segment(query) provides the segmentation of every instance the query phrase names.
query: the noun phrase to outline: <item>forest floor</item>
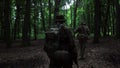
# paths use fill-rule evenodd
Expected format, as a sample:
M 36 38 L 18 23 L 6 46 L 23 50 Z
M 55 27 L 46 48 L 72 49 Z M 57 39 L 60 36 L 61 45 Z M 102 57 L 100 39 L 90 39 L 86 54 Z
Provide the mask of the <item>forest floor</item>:
M 1 43 L 0 46 L 0 68 L 48 68 L 49 60 L 46 54 L 43 49 L 44 45 L 44 40 L 39 40 L 35 41 L 31 41 L 32 45 L 33 46 L 23 47 L 19 46 L 21 45 L 20 42 L 16 42 L 12 45 L 13 47 L 9 49 L 5 49 L 4 44 L 5 43 Z M 82 68 L 120 68 L 120 42 L 117 40 L 115 40 L 111 38 L 102 38 L 101 40 L 100 38 L 100 43 L 98 44 L 94 44 L 93 45 L 92 40 L 89 40 L 87 45 L 86 52 L 85 54 L 86 58 L 85 60 L 78 60 L 79 62 L 79 67 Z M 78 42 L 76 39 L 76 44 L 78 47 Z M 73 67 L 76 68 L 76 66 L 74 63 Z M 79 51 L 78 52 L 79 54 Z

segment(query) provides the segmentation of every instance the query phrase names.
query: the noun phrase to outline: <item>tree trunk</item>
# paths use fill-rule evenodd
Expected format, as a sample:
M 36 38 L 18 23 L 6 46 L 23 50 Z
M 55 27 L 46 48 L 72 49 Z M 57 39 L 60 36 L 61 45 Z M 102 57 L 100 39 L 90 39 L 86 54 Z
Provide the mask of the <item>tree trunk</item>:
M 10 22 L 10 16 L 11 12 L 10 14 L 11 10 L 11 0 L 4 0 L 4 40 L 6 43 L 6 47 L 9 48 L 11 47 L 11 38 L 10 25 L 11 20 Z
M 76 27 L 76 19 L 77 15 L 76 15 L 79 2 L 79 0 L 76 0 L 74 10 L 74 15 L 73 26 L 74 30 Z
M 95 11 L 94 22 L 94 40 L 93 41 L 94 43 L 98 43 L 99 41 L 100 33 L 100 29 L 101 17 L 101 5 L 100 0 L 94 0 Z
M 111 8 L 112 14 L 112 23 L 113 21 L 112 28 L 112 36 L 116 35 L 115 34 L 115 18 L 116 20 L 115 13 L 115 4 L 113 0 L 112 3 L 112 10 Z
M 31 6 L 31 0 L 26 0 L 25 13 L 24 21 L 23 26 L 23 45 L 26 46 L 30 45 L 30 21 L 31 23 L 30 19 L 31 13 L 30 15 L 31 8 L 30 10 Z
M 14 26 L 14 40 L 15 40 L 19 32 L 20 19 L 20 10 L 21 12 L 20 7 L 19 0 L 16 0 L 16 9 L 17 7 L 16 12 L 16 18 Z
M 109 23 L 109 18 L 110 14 L 109 16 L 110 12 L 110 0 L 107 0 L 107 4 L 106 13 L 104 15 L 105 20 L 103 24 L 105 24 L 103 26 L 104 30 L 103 28 L 104 32 L 103 30 L 103 36 L 105 37 L 109 35 L 109 25 L 110 21 Z
M 119 0 L 117 0 L 115 1 L 116 9 L 116 38 L 120 39 L 120 9 Z
M 3 16 L 4 12 L 3 10 L 4 10 L 3 6 L 4 8 L 3 0 L 1 0 L 0 3 L 0 14 L 1 12 L 0 17 L 0 40 L 3 40 L 4 32 L 3 23 L 4 25 L 3 18 L 4 14 Z
M 61 0 L 54 0 L 55 2 L 54 15 L 54 23 L 55 25 L 55 21 L 56 15 L 58 15 L 60 10 L 59 7 L 60 9 L 60 4 Z
M 70 15 L 71 23 L 70 25 L 73 29 L 72 25 L 73 27 L 73 13 L 72 15 L 73 11 L 71 6 L 70 9 Z
M 34 2 L 34 21 L 33 25 L 34 31 L 34 38 L 36 41 L 37 37 L 37 22 L 38 16 L 39 14 L 37 5 L 38 5 L 36 0 L 34 0 L 33 4 Z
M 51 0 L 49 0 L 49 8 L 48 6 L 49 10 L 49 27 L 51 27 Z
M 40 0 L 40 8 L 41 16 L 42 20 L 43 30 L 46 31 L 45 22 L 45 20 L 43 8 L 42 1 Z

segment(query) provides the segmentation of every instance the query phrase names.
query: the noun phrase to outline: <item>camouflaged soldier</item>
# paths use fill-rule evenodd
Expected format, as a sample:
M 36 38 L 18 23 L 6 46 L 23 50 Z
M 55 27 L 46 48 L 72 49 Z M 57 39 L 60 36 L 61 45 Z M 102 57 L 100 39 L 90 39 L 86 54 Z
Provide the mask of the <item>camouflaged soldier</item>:
M 72 33 L 69 28 L 66 27 L 64 23 L 65 23 L 65 21 L 64 16 L 60 15 L 56 17 L 56 23 L 59 29 L 58 31 L 57 38 L 59 40 L 55 40 L 56 42 L 55 46 L 58 46 L 54 49 L 56 50 L 54 51 L 50 54 L 47 55 L 51 55 L 50 58 L 50 68 L 72 68 L 73 63 L 74 61 L 77 65 L 78 68 L 77 57 L 77 51 L 76 51 L 73 38 Z M 46 53 L 48 49 L 45 47 L 46 51 Z M 50 44 L 51 47 L 53 44 Z
M 79 40 L 80 48 L 80 59 L 84 59 L 84 55 L 87 41 L 88 40 L 89 32 L 90 32 L 88 26 L 84 23 L 82 22 L 80 26 L 75 30 L 75 33 L 77 33 L 77 39 Z

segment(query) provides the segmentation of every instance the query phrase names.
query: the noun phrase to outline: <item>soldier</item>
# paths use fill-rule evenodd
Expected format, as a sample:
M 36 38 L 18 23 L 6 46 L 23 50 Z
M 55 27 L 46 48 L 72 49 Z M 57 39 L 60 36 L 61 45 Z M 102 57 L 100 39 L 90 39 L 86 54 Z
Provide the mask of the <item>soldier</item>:
M 75 28 L 75 33 L 77 33 L 77 39 L 79 40 L 80 48 L 80 59 L 84 59 L 84 56 L 86 45 L 88 38 L 89 34 L 89 30 L 88 26 L 84 23 L 82 22 L 80 26 L 76 29 Z
M 58 32 L 57 37 L 54 38 L 58 38 L 54 41 L 56 41 L 55 47 L 56 46 L 58 47 L 54 49 L 57 49 L 50 54 L 47 55 L 51 55 L 50 58 L 50 68 L 72 68 L 73 63 L 74 61 L 77 65 L 78 68 L 77 57 L 77 52 L 75 46 L 73 37 L 72 33 L 68 27 L 66 26 L 65 25 L 65 20 L 63 15 L 59 15 L 55 18 L 57 19 L 55 20 L 57 25 L 59 29 Z M 45 51 L 47 52 L 47 47 L 45 47 Z M 53 44 L 49 45 L 52 46 L 52 45 Z M 55 36 L 54 34 L 53 36 Z

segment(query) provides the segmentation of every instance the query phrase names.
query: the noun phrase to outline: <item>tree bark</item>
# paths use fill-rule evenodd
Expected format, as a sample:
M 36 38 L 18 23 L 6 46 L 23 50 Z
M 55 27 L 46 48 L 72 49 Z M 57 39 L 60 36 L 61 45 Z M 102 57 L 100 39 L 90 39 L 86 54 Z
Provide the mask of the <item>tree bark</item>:
M 73 26 L 74 30 L 76 27 L 76 19 L 77 15 L 76 15 L 79 2 L 79 0 L 76 0 L 74 10 L 74 15 Z
M 33 26 L 34 30 L 34 38 L 36 41 L 37 37 L 37 33 L 38 35 L 37 30 L 38 32 L 37 27 L 37 22 L 38 16 L 39 14 L 37 5 L 38 5 L 36 0 L 33 1 L 34 5 L 34 18 L 33 16 L 34 20 Z
M 20 10 L 21 12 L 20 7 L 19 0 L 16 0 L 16 9 L 17 7 L 16 12 L 16 18 L 14 26 L 14 40 L 15 40 L 19 32 L 20 19 Z
M 95 7 L 94 12 L 95 10 L 94 23 L 94 38 L 93 42 L 95 43 L 99 43 L 100 32 L 100 28 L 101 18 L 101 5 L 100 0 L 94 0 L 94 5 Z
M 110 0 L 107 0 L 107 4 L 106 13 L 104 15 L 105 20 L 103 24 L 103 36 L 105 37 L 109 35 L 109 25 L 110 21 L 109 23 L 110 10 Z
M 31 23 L 30 19 L 31 13 L 30 15 L 31 8 L 30 10 L 31 4 L 31 0 L 26 0 L 25 13 L 24 21 L 23 26 L 23 45 L 26 46 L 30 45 L 30 21 Z
M 11 12 L 10 14 L 11 10 L 11 0 L 4 0 L 4 40 L 6 43 L 6 47 L 9 48 L 11 47 L 11 38 L 10 25 L 11 21 L 10 20 L 11 14 L 10 16 Z
M 115 0 L 116 12 L 116 38 L 119 39 L 120 39 L 120 7 L 119 0 Z
M 43 30 L 46 31 L 45 22 L 45 20 L 43 8 L 42 1 L 40 0 L 40 8 L 41 16 L 42 20 Z
M 59 13 L 60 9 L 58 8 L 60 8 L 60 4 L 61 0 L 54 0 L 55 2 L 54 15 L 54 25 L 55 23 L 55 19 L 56 17 Z
M 51 0 L 49 0 L 48 2 L 49 4 L 49 8 L 48 6 L 49 10 L 49 27 L 51 27 Z
M 0 40 L 3 40 L 4 34 L 4 30 L 3 26 L 4 22 L 3 23 L 3 18 L 4 14 L 3 16 L 4 12 L 3 9 L 4 11 L 4 5 L 3 0 L 1 0 L 0 3 L 0 14 L 1 12 L 0 17 Z

